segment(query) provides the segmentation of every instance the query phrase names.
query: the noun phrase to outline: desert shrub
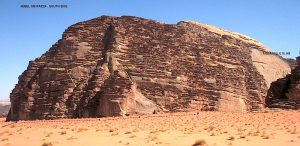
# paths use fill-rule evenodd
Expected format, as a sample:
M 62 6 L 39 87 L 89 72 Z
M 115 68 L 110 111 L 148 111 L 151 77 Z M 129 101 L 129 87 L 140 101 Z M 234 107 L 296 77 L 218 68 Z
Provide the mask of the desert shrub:
M 50 142 L 46 142 L 41 145 L 43 146 L 52 146 L 54 145 Z
M 231 136 L 227 139 L 232 141 L 236 138 L 234 136 Z
M 62 135 L 64 135 L 68 132 L 64 131 L 61 131 L 60 134 Z
M 198 140 L 191 146 L 202 146 L 207 144 L 205 140 L 201 139 L 202 140 Z

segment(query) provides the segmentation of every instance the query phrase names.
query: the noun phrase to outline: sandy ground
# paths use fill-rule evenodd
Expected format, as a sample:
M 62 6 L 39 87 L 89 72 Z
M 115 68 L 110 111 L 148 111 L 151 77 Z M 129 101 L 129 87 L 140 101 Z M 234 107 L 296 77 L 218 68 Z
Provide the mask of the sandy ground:
M 10 122 L 4 122 L 4 118 L 0 122 L 0 146 L 93 146 L 117 146 L 121 145 L 142 146 L 154 146 L 158 145 L 175 146 L 191 146 L 196 143 L 212 146 L 222 146 L 226 145 L 241 146 L 300 146 L 300 110 L 296 111 L 281 111 L 262 113 L 233 113 L 211 112 L 196 112 L 165 114 L 159 114 L 147 116 L 137 116 L 90 119 L 55 120 L 47 121 L 20 121 L 16 123 Z

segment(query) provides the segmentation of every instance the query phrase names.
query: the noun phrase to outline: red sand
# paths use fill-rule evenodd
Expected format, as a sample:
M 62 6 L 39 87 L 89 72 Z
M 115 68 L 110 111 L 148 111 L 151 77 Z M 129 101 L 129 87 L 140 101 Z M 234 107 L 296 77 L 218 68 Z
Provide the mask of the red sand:
M 49 145 L 58 146 L 117 146 L 121 145 L 144 146 L 160 145 L 177 146 L 191 146 L 198 140 L 203 140 L 206 145 L 215 146 L 233 145 L 238 146 L 263 146 L 267 145 L 272 146 L 300 146 L 300 110 L 296 111 L 282 111 L 262 113 L 234 113 L 212 112 L 196 112 L 164 114 L 141 116 L 118 117 L 94 119 L 71 119 L 44 121 L 20 121 L 16 123 L 10 122 L 5 122 L 2 118 L 0 122 L 0 146 L 51 146 Z

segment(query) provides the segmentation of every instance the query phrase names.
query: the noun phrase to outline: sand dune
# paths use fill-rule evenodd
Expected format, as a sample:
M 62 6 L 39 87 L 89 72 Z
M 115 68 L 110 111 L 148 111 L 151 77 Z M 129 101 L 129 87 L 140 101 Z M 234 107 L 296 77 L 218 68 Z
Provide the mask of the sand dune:
M 144 146 L 154 146 L 158 145 L 173 146 L 186 146 L 197 145 L 222 146 L 226 145 L 243 146 L 264 145 L 277 146 L 300 146 L 300 118 L 300 111 L 273 111 L 275 112 L 257 113 L 233 113 L 211 112 L 196 112 L 165 114 L 159 114 L 148 116 L 137 116 L 88 119 L 83 119 L 40 121 L 20 121 L 16 123 L 12 122 L 4 122 L 4 119 L 1 119 L 0 126 L 0 145 L 3 146 L 87 146 L 117 146 L 121 145 Z

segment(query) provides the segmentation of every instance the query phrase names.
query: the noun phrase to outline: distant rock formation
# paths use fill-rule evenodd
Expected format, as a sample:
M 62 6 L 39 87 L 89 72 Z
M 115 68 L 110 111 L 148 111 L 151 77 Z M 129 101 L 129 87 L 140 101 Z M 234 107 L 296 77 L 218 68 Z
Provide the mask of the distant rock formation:
M 294 59 L 288 58 L 286 59 L 285 59 L 289 64 L 291 68 L 291 70 L 294 70 L 297 66 L 297 61 Z
M 267 95 L 266 101 L 267 107 L 274 108 L 293 109 L 300 109 L 300 56 L 296 58 L 297 65 L 292 71 L 290 75 L 289 73 L 286 77 L 278 79 L 278 80 L 272 83 L 270 88 L 268 92 L 268 97 Z
M 12 105 L 7 120 L 22 120 L 68 118 L 115 116 L 123 115 L 181 111 L 186 109 L 230 111 L 246 111 L 257 110 L 265 106 L 265 99 L 270 83 L 289 74 L 290 70 L 288 63 L 278 55 L 268 54 L 268 49 L 253 39 L 243 35 L 219 29 L 211 26 L 189 21 L 182 21 L 177 24 L 164 24 L 151 20 L 129 16 L 115 17 L 103 16 L 87 21 L 81 22 L 71 26 L 63 33 L 62 38 L 40 57 L 30 62 L 28 67 L 19 78 L 19 82 L 13 90 L 10 97 Z
M 10 109 L 10 102 L 5 100 L 0 100 L 0 117 L 6 117 Z

